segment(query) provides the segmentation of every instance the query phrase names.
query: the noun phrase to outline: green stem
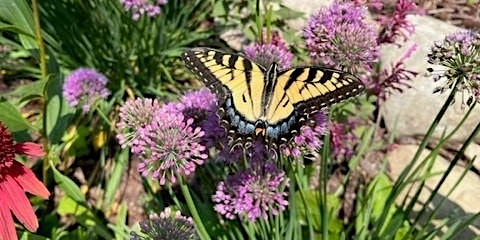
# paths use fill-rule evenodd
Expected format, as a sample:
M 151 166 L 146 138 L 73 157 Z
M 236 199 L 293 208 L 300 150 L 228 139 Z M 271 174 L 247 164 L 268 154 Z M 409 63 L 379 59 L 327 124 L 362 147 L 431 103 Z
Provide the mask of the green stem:
M 301 179 L 302 179 L 300 175 L 302 175 L 302 173 L 291 168 L 291 172 L 292 177 L 290 177 L 291 180 L 295 180 L 297 182 L 298 190 L 300 194 L 302 202 L 305 207 L 305 210 L 309 236 L 309 239 L 312 240 L 314 239 L 313 220 L 311 215 L 309 214 L 308 213 L 308 204 L 305 196 L 304 185 Z
M 191 214 L 195 224 L 198 232 L 201 239 L 205 240 L 209 240 L 211 239 L 205 227 L 204 226 L 202 221 L 197 211 L 191 195 L 189 191 L 188 186 L 184 183 L 183 178 L 182 176 L 178 176 L 179 182 L 180 187 L 183 195 L 184 195 L 187 205 L 188 208 Z
M 258 33 L 259 42 L 263 42 L 263 30 L 262 32 L 263 21 L 261 17 L 260 8 L 260 0 L 256 0 L 256 17 L 255 22 L 256 20 L 256 25 Z
M 39 51 L 39 61 L 41 76 L 41 80 L 46 81 L 48 80 L 47 71 L 46 57 L 45 46 L 42 37 L 41 32 L 40 19 L 38 5 L 37 0 L 32 0 L 32 11 L 34 20 L 35 32 L 35 38 L 37 42 Z M 43 89 L 43 94 L 41 99 L 43 112 L 43 128 L 41 132 L 43 136 L 43 148 L 45 152 L 45 157 L 44 157 L 42 170 L 43 182 L 45 185 L 47 182 L 47 173 L 49 166 L 49 142 L 47 134 L 47 123 L 46 119 L 47 113 L 47 103 L 48 101 L 47 90 L 48 82 Z
M 427 206 L 433 201 L 434 197 L 437 197 L 437 193 L 440 189 L 440 188 L 446 180 L 449 175 L 457 164 L 457 163 L 464 155 L 464 153 L 467 148 L 474 140 L 480 131 L 480 121 L 465 141 L 458 152 L 455 155 L 451 162 L 433 190 L 432 191 L 429 197 L 425 203 L 424 202 L 425 206 Z M 416 216 L 414 221 L 413 224 L 416 224 L 427 209 L 427 207 L 423 207 L 420 212 Z
M 47 77 L 47 68 L 46 59 L 45 46 L 42 38 L 41 31 L 39 12 L 38 7 L 37 0 L 32 0 L 32 7 L 34 20 L 35 30 L 35 37 L 38 45 L 39 51 L 39 58 L 41 74 L 42 79 L 46 79 Z
M 324 139 L 324 146 L 321 157 L 321 165 L 320 174 L 321 174 L 320 178 L 321 184 L 320 184 L 321 204 L 320 209 L 322 222 L 321 220 L 322 232 L 322 240 L 329 240 L 328 227 L 328 221 L 329 221 L 328 217 L 327 194 L 328 171 L 327 166 L 328 168 L 328 163 L 330 152 L 329 150 L 330 146 L 330 135 L 326 135 Z
M 112 124 L 110 120 L 106 115 L 98 106 L 98 104 L 95 108 L 97 112 L 107 125 L 111 128 L 112 126 Z
M 451 104 L 453 102 L 459 81 L 457 81 L 453 87 L 449 95 L 445 102 L 427 131 L 411 162 L 407 165 L 398 178 L 395 182 L 390 195 L 389 195 L 385 204 L 384 210 L 378 220 L 374 231 L 374 236 L 378 236 L 383 228 L 386 221 L 387 215 L 391 207 L 400 193 L 406 185 L 404 182 L 420 156 L 432 137 L 434 131 L 445 114 L 445 113 Z

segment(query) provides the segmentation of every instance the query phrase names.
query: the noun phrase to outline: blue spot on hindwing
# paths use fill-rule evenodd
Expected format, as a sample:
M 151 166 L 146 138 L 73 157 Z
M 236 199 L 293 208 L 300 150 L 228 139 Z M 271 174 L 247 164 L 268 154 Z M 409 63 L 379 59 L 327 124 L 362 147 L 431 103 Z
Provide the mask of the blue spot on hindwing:
M 278 129 L 271 126 L 268 126 L 266 130 L 267 132 L 267 136 L 271 137 L 269 138 L 277 139 L 278 137 Z
M 255 129 L 255 126 L 253 124 L 249 123 L 247 123 L 245 129 L 246 127 L 246 132 L 249 133 L 253 133 Z
M 244 121 L 240 121 L 238 125 L 238 129 L 241 134 L 245 134 L 247 133 L 246 129 L 246 125 Z
M 236 115 L 235 115 L 232 120 L 231 124 L 235 126 L 240 126 L 238 125 L 242 122 L 240 120 L 240 116 Z
M 288 132 L 289 128 L 289 127 L 287 123 L 288 122 L 283 122 L 280 127 L 280 133 L 283 134 Z

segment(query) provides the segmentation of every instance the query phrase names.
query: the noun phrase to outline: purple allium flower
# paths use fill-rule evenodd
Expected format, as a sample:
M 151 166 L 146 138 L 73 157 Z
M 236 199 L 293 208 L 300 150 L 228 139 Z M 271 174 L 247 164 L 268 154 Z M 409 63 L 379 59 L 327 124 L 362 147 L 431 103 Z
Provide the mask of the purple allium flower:
M 138 98 L 134 100 L 128 100 L 120 109 L 119 117 L 119 121 L 116 126 L 117 126 L 118 130 L 117 138 L 123 149 L 128 146 L 131 147 L 136 144 L 139 134 L 139 129 L 143 129 L 149 124 L 150 124 L 161 108 L 157 100 L 149 99 L 144 99 Z
M 343 123 L 333 123 L 331 127 L 331 135 L 332 141 L 333 155 L 337 158 L 349 159 L 353 156 L 354 150 L 354 146 L 358 143 L 358 139 L 352 132 L 356 126 L 356 122 L 351 120 Z
M 365 70 L 370 71 L 372 64 L 378 60 L 379 54 L 379 47 L 377 43 L 377 34 L 374 26 L 369 24 L 365 21 L 366 9 L 355 5 L 354 3 L 348 2 L 343 3 L 335 2 L 328 8 L 323 8 L 317 13 L 310 18 L 304 32 L 304 37 L 306 45 L 312 59 L 316 64 L 320 64 L 332 68 L 341 69 L 356 73 L 361 72 Z
M 194 118 L 194 126 L 198 126 L 206 133 L 202 138 L 202 143 L 208 148 L 212 147 L 218 144 L 222 138 L 226 138 L 226 131 L 220 124 L 220 119 L 217 113 L 218 108 L 216 96 L 207 88 L 204 88 L 199 90 L 190 92 L 184 95 L 181 99 L 178 108 L 187 118 Z
M 313 126 L 309 125 L 302 126 L 299 135 L 294 137 L 293 142 L 288 145 L 282 148 L 282 152 L 287 156 L 299 157 L 303 153 L 311 153 L 318 149 L 318 148 L 322 146 L 323 142 L 321 139 L 322 136 L 328 133 L 329 120 L 326 111 L 322 109 L 314 114 L 312 117 L 314 124 Z
M 285 172 L 279 169 L 272 163 L 267 162 L 262 165 L 255 165 L 246 170 L 238 172 L 234 175 L 227 178 L 226 182 L 220 182 L 214 195 L 213 200 L 216 204 L 214 208 L 217 212 L 229 219 L 235 219 L 237 216 L 243 219 L 247 219 L 253 221 L 259 218 L 267 219 L 269 213 L 276 215 L 283 211 L 288 204 L 286 199 L 287 194 L 283 189 L 288 186 L 288 178 L 285 177 Z
M 274 62 L 278 64 L 280 70 L 288 68 L 291 66 L 294 55 L 289 50 L 286 44 L 280 37 L 278 33 L 274 33 L 271 40 L 269 42 L 265 41 L 261 43 L 254 43 L 246 47 L 245 47 L 244 51 L 246 56 L 254 61 L 267 68 Z
M 137 20 L 143 15 L 146 15 L 150 17 L 153 17 L 161 13 L 161 5 L 165 5 L 167 2 L 167 0 L 121 0 L 122 4 L 125 9 L 125 10 L 133 12 L 132 13 L 132 19 Z
M 102 99 L 106 99 L 110 95 L 110 91 L 105 87 L 108 81 L 106 77 L 102 74 L 93 69 L 87 68 L 80 68 L 73 71 L 67 76 L 63 85 L 63 95 L 71 107 L 75 107 L 79 105 L 82 105 L 83 114 L 89 112 L 91 107 L 97 100 Z
M 407 19 L 407 15 L 412 14 L 422 14 L 423 12 L 416 6 L 415 1 L 409 0 L 397 0 L 394 12 L 391 16 L 383 15 L 378 20 L 381 26 L 381 30 L 378 41 L 380 43 L 395 43 L 399 37 L 403 37 L 403 41 L 407 41 L 409 37 L 415 30 L 414 25 L 410 23 Z
M 442 70 L 433 77 L 436 82 L 440 79 L 446 79 L 445 85 L 435 90 L 442 92 L 453 87 L 458 80 L 457 89 L 467 92 L 467 104 L 473 101 L 473 98 L 480 102 L 479 94 L 480 90 L 480 33 L 471 31 L 459 31 L 445 37 L 444 41 L 435 42 L 431 49 L 431 51 L 428 55 L 428 62 L 432 64 L 444 66 L 444 70 Z M 428 70 L 431 72 L 433 71 L 430 67 Z
M 168 180 L 171 184 L 176 182 L 176 174 L 189 176 L 195 171 L 197 165 L 201 165 L 208 156 L 205 152 L 206 147 L 199 142 L 205 133 L 198 127 L 192 127 L 193 119 L 185 119 L 183 114 L 176 114 L 166 111 L 162 113 L 162 108 L 150 124 L 139 130 L 138 144 L 131 150 L 135 153 L 137 153 L 142 161 L 138 168 L 142 175 L 147 176 L 151 171 L 153 179 L 158 179 L 161 185 L 165 185 Z
M 406 69 L 404 65 L 404 61 L 411 56 L 418 46 L 414 43 L 396 63 L 392 65 L 391 69 L 385 69 L 379 73 L 374 75 L 367 80 L 363 80 L 365 81 L 367 86 L 368 92 L 376 96 L 380 99 L 385 100 L 387 96 L 395 91 L 401 92 L 403 91 L 402 87 L 410 88 L 410 83 L 414 77 L 415 77 L 419 74 L 414 71 Z
M 219 151 L 216 160 L 221 162 L 230 163 L 235 163 L 242 159 L 243 159 L 244 155 L 245 155 L 244 150 L 242 147 L 237 147 L 231 148 L 229 142 L 228 137 L 222 139 L 219 147 Z
M 148 220 L 140 221 L 140 229 L 141 233 L 131 232 L 131 240 L 163 239 L 176 240 L 192 240 L 199 239 L 194 226 L 192 219 L 182 216 L 178 210 L 174 214 L 169 206 L 158 216 L 151 216 Z
M 183 105 L 185 109 L 195 109 L 202 110 L 215 111 L 217 107 L 217 99 L 215 95 L 207 88 L 202 88 L 202 89 L 195 91 L 190 92 L 181 97 L 180 101 Z

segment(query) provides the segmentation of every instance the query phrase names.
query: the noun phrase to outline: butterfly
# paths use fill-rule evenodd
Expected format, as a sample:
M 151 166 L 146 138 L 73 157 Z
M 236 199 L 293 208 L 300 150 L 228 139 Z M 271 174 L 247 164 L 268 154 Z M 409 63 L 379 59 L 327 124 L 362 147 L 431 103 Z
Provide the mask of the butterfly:
M 345 72 L 313 66 L 279 70 L 279 66 L 276 62 L 266 67 L 260 65 L 240 55 L 227 53 L 209 48 L 194 48 L 186 51 L 182 56 L 186 66 L 202 80 L 206 86 L 216 94 L 220 108 L 219 113 L 231 139 L 234 145 L 238 143 L 245 146 L 259 139 L 274 145 L 286 143 L 299 133 L 301 126 L 311 123 L 310 116 L 321 109 L 333 104 L 355 96 L 361 93 L 365 87 L 354 75 Z

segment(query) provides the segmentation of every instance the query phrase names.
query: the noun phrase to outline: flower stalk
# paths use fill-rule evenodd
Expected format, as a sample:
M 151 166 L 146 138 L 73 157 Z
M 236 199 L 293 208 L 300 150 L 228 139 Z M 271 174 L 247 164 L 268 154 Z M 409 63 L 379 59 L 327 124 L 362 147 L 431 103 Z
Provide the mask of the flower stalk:
M 184 195 L 187 205 L 188 208 L 195 224 L 197 230 L 201 239 L 203 240 L 207 240 L 211 239 L 199 215 L 194 203 L 187 184 L 186 185 L 183 178 L 184 177 L 177 174 L 177 176 L 182 193 Z
M 47 91 L 48 83 L 48 77 L 45 48 L 41 32 L 40 17 L 37 0 L 32 0 L 32 11 L 34 20 L 35 32 L 35 39 L 36 39 L 39 51 L 39 61 L 41 76 L 41 81 L 47 81 L 45 85 L 41 99 L 44 119 L 43 124 L 43 130 L 40 132 L 43 136 L 43 148 L 45 155 L 43 161 L 42 173 L 43 177 L 43 183 L 46 184 L 47 182 L 47 173 L 49 166 L 49 142 L 47 134 L 47 117 L 48 95 Z

